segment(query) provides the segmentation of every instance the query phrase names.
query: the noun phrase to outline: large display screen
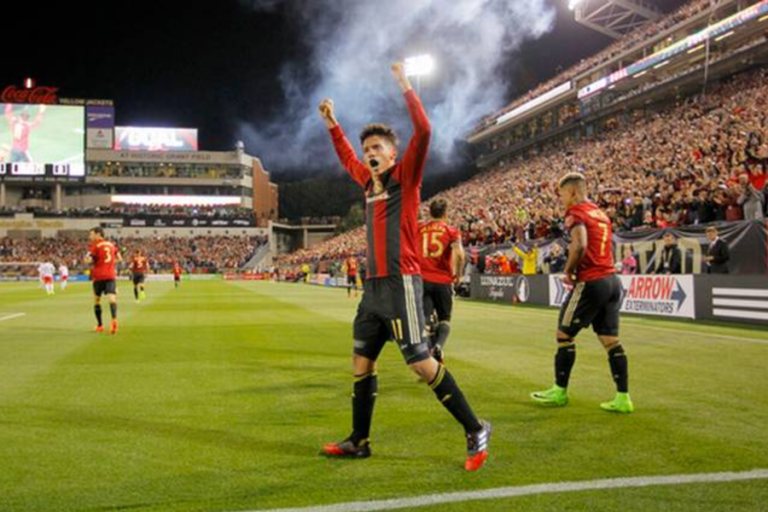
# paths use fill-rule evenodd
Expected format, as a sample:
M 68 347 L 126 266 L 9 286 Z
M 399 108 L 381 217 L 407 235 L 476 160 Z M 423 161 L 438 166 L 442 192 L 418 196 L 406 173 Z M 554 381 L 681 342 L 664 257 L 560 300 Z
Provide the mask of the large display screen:
M 198 129 L 174 128 L 156 128 L 122 127 L 117 126 L 115 130 L 115 150 L 160 151 L 198 151 Z
M 83 106 L 8 104 L 0 103 L 0 107 L 3 117 L 0 121 L 0 178 L 83 178 L 85 174 L 85 114 Z

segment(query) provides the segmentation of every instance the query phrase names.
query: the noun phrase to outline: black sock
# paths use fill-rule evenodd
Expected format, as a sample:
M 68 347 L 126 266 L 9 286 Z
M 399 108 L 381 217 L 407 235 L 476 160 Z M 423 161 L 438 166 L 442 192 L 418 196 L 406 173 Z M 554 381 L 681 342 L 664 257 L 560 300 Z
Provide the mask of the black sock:
M 116 319 L 117 317 L 117 303 L 110 303 L 110 311 L 112 319 Z
M 354 384 L 352 398 L 353 420 L 353 432 L 350 439 L 357 445 L 364 441 L 368 440 L 370 436 L 370 431 L 375 401 L 377 394 L 377 374 L 374 372 L 361 376 L 356 376 L 356 380 Z
M 608 353 L 610 367 L 613 379 L 616 385 L 618 392 L 624 393 L 628 393 L 628 361 L 624 350 L 620 343 L 611 348 Z
M 576 360 L 576 350 L 575 343 L 571 342 L 565 342 L 560 340 L 557 342 L 561 344 L 568 343 L 564 346 L 560 346 L 555 356 L 555 380 L 557 385 L 563 388 L 567 388 L 571 372 Z
M 446 322 L 441 322 L 436 326 L 435 339 L 435 345 L 442 350 L 447 342 L 448 337 L 450 333 L 450 324 Z
M 102 326 L 102 310 L 101 306 L 97 304 L 97 305 L 94 306 L 94 311 L 97 321 L 98 326 Z
M 476 432 L 483 428 L 454 379 L 448 370 L 442 365 L 440 365 L 436 377 L 429 385 L 445 408 L 453 415 L 455 419 L 461 423 L 467 433 Z
M 138 295 L 139 291 L 138 287 L 134 287 L 134 295 L 135 299 L 138 299 Z

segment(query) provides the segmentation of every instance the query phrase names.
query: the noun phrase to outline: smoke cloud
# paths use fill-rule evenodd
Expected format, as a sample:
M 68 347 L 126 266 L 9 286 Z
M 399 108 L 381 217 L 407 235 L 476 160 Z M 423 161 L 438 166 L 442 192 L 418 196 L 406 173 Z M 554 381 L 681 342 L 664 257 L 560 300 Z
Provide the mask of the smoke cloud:
M 317 114 L 317 106 L 322 98 L 333 98 L 338 118 L 350 138 L 354 139 L 364 125 L 371 122 L 384 122 L 394 126 L 402 140 L 407 141 L 411 133 L 410 121 L 398 87 L 390 73 L 390 63 L 408 56 L 429 53 L 437 60 L 437 70 L 432 76 L 421 79 L 418 88 L 433 127 L 432 158 L 441 157 L 444 162 L 451 159 L 455 145 L 480 118 L 503 106 L 505 92 L 511 77 L 501 75 L 502 63 L 527 39 L 538 38 L 552 28 L 555 12 L 544 0 L 241 0 L 244 8 L 269 12 L 283 8 L 297 23 L 307 55 L 304 60 L 285 63 L 279 77 L 287 102 L 286 110 L 270 124 L 250 120 L 240 123 L 239 133 L 249 151 L 259 156 L 268 168 L 322 168 L 336 165 L 325 127 Z

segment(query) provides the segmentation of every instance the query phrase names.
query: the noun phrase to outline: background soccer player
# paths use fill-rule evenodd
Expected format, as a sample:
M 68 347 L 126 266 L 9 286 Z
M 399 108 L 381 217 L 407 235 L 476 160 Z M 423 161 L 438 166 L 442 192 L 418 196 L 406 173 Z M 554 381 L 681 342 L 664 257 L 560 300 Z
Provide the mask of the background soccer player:
M 58 269 L 58 271 L 60 278 L 60 288 L 62 291 L 66 289 L 68 283 L 69 271 L 67 266 L 63 263 L 61 263 Z
M 137 249 L 132 258 L 130 264 L 134 289 L 134 297 L 137 302 L 146 299 L 145 286 L 146 273 L 149 271 L 148 258 L 145 257 L 140 249 Z
M 53 264 L 49 262 L 43 262 L 38 268 L 40 279 L 43 285 L 44 289 L 48 295 L 54 295 L 54 278 L 55 268 Z
M 571 238 L 565 271 L 564 282 L 573 287 L 561 308 L 557 336 L 558 350 L 555 357 L 555 385 L 548 390 L 532 393 L 531 397 L 537 402 L 564 407 L 568 403 L 567 387 L 576 356 L 575 338 L 581 329 L 591 325 L 607 352 L 611 371 L 617 390 L 615 398 L 611 401 L 600 404 L 601 408 L 610 412 L 631 413 L 634 409 L 628 391 L 628 364 L 625 352 L 619 341 L 619 314 L 621 302 L 621 284 L 615 273 L 612 246 L 612 224 L 607 215 L 587 199 L 586 180 L 581 173 L 569 173 L 560 180 L 559 193 L 566 210 L 565 227 Z
M 347 287 L 348 297 L 350 297 L 353 290 L 354 290 L 354 296 L 357 297 L 358 295 L 357 279 L 358 277 L 358 264 L 357 260 L 354 256 L 350 256 L 345 262 L 347 278 Z
M 105 239 L 103 228 L 95 227 L 90 230 L 89 235 L 90 239 L 89 258 L 93 266 L 91 275 L 93 283 L 94 299 L 94 311 L 97 321 L 96 332 L 103 332 L 101 296 L 106 295 L 110 304 L 111 322 L 110 334 L 114 334 L 118 331 L 117 316 L 116 275 L 116 263 L 121 262 L 122 257 L 117 248 L 113 243 Z
M 175 289 L 179 289 L 180 283 L 182 272 L 182 268 L 177 261 L 173 261 L 173 269 L 174 285 Z
M 443 363 L 443 349 L 449 335 L 453 301 L 453 285 L 458 282 L 462 275 L 465 262 L 465 254 L 462 246 L 460 231 L 447 223 L 447 203 L 445 199 L 436 199 L 430 203 L 429 209 L 432 220 L 420 226 L 419 230 L 423 245 L 421 264 L 424 284 L 424 313 L 427 321 L 433 324 L 430 330 L 430 345 L 433 356 L 439 362 Z M 434 315 L 435 321 L 431 322 Z
M 418 237 L 418 213 L 422 176 L 428 151 L 431 129 L 422 104 L 413 90 L 401 63 L 392 65 L 392 72 L 402 91 L 414 126 L 414 133 L 402 158 L 398 164 L 397 138 L 390 127 L 379 124 L 368 125 L 360 136 L 363 152 L 363 161 L 359 160 L 336 118 L 332 100 L 325 100 L 319 105 L 320 113 L 328 128 L 340 161 L 355 182 L 364 189 L 366 202 L 367 250 L 367 270 L 363 296 L 354 323 L 354 341 L 353 366 L 355 379 L 352 404 L 353 414 L 353 432 L 343 442 L 326 444 L 322 452 L 329 456 L 352 457 L 367 457 L 371 454 L 369 442 L 371 422 L 377 390 L 376 360 L 387 341 L 395 340 L 408 366 L 430 386 L 439 400 L 463 426 L 466 432 L 468 455 L 464 468 L 471 471 L 479 469 L 487 458 L 487 446 L 491 431 L 490 424 L 478 420 L 451 374 L 431 356 L 424 336 L 423 291 L 420 273 L 421 248 Z

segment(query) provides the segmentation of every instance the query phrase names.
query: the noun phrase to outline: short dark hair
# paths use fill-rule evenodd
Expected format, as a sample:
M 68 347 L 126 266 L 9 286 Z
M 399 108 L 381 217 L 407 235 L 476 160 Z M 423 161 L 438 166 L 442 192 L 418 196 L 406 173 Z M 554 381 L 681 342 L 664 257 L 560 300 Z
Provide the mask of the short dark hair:
M 582 188 L 586 187 L 586 179 L 583 174 L 576 172 L 572 172 L 565 175 L 560 179 L 558 184 L 559 188 L 571 185 L 576 185 Z
M 385 138 L 391 142 L 393 146 L 397 147 L 398 143 L 398 139 L 396 134 L 392 128 L 384 124 L 375 123 L 366 125 L 360 134 L 360 141 L 362 145 L 367 138 L 374 136 L 380 136 Z
M 98 227 L 92 227 L 90 231 L 102 237 L 106 236 L 105 235 L 104 230 L 101 226 L 96 226 Z
M 432 218 L 441 218 L 445 216 L 447 209 L 448 205 L 446 199 L 439 198 L 434 200 L 430 203 L 429 208 L 430 214 Z
M 717 233 L 717 228 L 714 226 L 708 226 L 705 231 L 706 232 L 712 232 Z

